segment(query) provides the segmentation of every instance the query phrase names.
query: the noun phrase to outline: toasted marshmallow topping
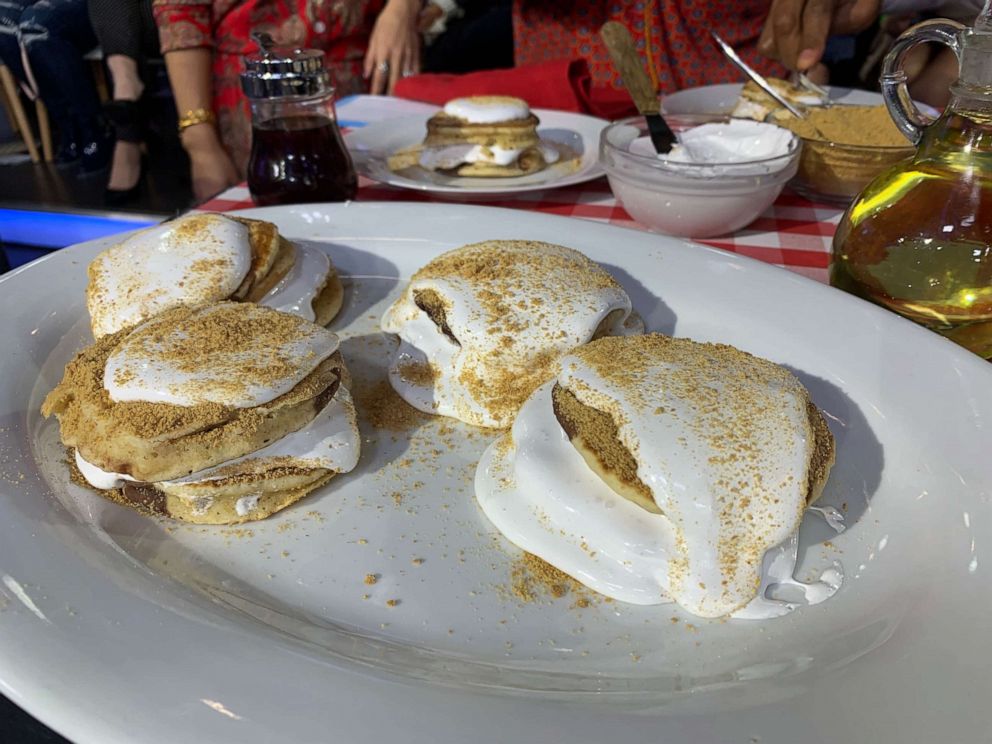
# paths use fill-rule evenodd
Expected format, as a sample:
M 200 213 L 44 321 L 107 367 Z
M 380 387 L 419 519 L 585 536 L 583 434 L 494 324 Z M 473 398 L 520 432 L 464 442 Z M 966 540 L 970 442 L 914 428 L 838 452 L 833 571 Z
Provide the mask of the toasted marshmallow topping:
M 530 109 L 525 101 L 518 98 L 506 96 L 476 96 L 472 97 L 453 99 L 444 106 L 444 114 L 475 124 L 493 124 L 508 121 L 526 119 L 530 114 Z
M 400 335 L 401 342 L 390 369 L 390 381 L 404 400 L 424 412 L 451 416 L 475 425 L 499 428 L 509 426 L 520 405 L 533 390 L 554 373 L 558 357 L 589 340 L 606 320 L 605 333 L 613 335 L 643 332 L 643 325 L 631 312 L 630 298 L 607 272 L 576 250 L 545 243 L 522 241 L 492 241 L 466 246 L 438 257 L 416 273 L 403 294 L 383 315 L 382 330 Z M 441 303 L 448 333 L 421 306 L 429 296 Z
M 200 304 L 227 299 L 238 289 L 250 269 L 252 258 L 249 228 L 241 223 L 218 214 L 204 214 L 184 217 L 141 231 L 99 254 L 90 265 L 87 301 L 95 337 L 100 337 L 141 321 L 167 309 L 182 304 Z
M 248 303 L 225 302 L 190 310 L 179 319 L 151 319 L 130 332 L 110 355 L 105 368 L 103 384 L 113 402 L 142 401 L 184 406 L 213 403 L 240 408 L 256 407 L 269 402 L 288 392 L 338 349 L 337 335 L 298 317 Z
M 312 322 L 316 319 L 312 302 L 326 285 L 331 269 L 331 263 L 327 254 L 315 246 L 307 244 L 295 244 L 296 257 L 292 269 L 260 300 L 259 304 L 284 312 L 293 314 Z
M 303 428 L 286 436 L 263 449 L 181 478 L 155 484 L 167 493 L 172 485 L 187 485 L 234 476 L 262 474 L 271 469 L 282 467 L 321 468 L 338 473 L 351 472 L 359 461 L 360 440 L 355 409 L 349 391 L 340 385 L 331 401 Z M 96 488 L 105 489 L 121 488 L 127 481 L 136 482 L 131 476 L 102 470 L 84 459 L 77 450 L 75 458 L 78 468 L 87 481 Z M 243 516 L 254 507 L 248 508 L 251 497 L 243 497 L 247 500 L 243 505 L 239 499 L 238 514 Z M 247 508 L 244 514 L 240 508 Z
M 806 585 L 794 580 L 798 527 L 805 509 L 813 443 L 802 385 L 786 371 L 748 363 L 746 355 L 709 358 L 702 344 L 698 356 L 661 355 L 639 366 L 624 355 L 615 371 L 602 363 L 616 352 L 611 348 L 594 363 L 587 352 L 595 343 L 564 358 L 558 380 L 584 404 L 609 413 L 618 426 L 618 438 L 636 460 L 638 479 L 650 489 L 661 514 L 651 513 L 614 491 L 586 462 L 557 421 L 550 396 L 555 380 L 541 387 L 521 410 L 511 431 L 484 453 L 476 474 L 476 495 L 486 515 L 508 539 L 605 595 L 638 605 L 675 601 L 691 613 L 705 617 L 766 618 L 786 613 L 797 605 L 764 596 L 769 586 L 788 584 L 800 590 L 809 604 L 825 600 L 837 590 L 842 577 L 838 566 L 827 570 L 818 582 Z

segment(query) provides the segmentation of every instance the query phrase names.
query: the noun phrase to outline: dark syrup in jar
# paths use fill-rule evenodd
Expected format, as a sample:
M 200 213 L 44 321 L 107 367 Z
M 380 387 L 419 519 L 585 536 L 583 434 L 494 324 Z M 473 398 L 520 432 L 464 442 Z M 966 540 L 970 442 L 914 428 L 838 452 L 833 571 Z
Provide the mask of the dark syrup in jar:
M 318 116 L 297 116 L 276 118 L 254 124 L 251 155 L 248 168 L 248 186 L 254 201 L 260 205 L 311 202 L 342 201 L 354 199 L 357 189 L 357 177 L 351 160 L 335 123 L 327 118 Z

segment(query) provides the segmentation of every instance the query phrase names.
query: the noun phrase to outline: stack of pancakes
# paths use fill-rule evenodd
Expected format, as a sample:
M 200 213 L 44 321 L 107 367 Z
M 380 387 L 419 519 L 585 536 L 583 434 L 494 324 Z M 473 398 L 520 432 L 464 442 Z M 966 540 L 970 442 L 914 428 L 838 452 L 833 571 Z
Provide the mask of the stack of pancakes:
M 255 302 L 296 314 L 325 326 L 340 310 L 344 294 L 338 275 L 326 254 L 313 246 L 295 244 L 282 237 L 274 224 L 265 221 L 208 213 L 183 217 L 133 234 L 99 254 L 90 265 L 87 301 L 93 333 L 97 338 L 135 324 L 173 307 L 229 300 Z
M 397 334 L 401 341 L 390 367 L 390 381 L 402 398 L 421 411 L 454 417 L 474 425 L 497 428 L 509 426 L 520 406 L 533 390 L 553 375 L 557 360 L 570 350 L 600 336 L 643 332 L 643 323 L 632 312 L 630 297 L 607 271 L 574 249 L 537 241 L 496 240 L 467 245 L 437 257 L 415 273 L 403 294 L 382 317 L 382 330 Z
M 787 612 L 793 605 L 764 597 L 763 588 L 778 583 L 806 587 L 791 580 L 796 560 L 794 540 L 806 506 L 820 496 L 834 459 L 834 443 L 823 417 L 800 382 L 785 368 L 728 346 L 650 334 L 599 339 L 574 350 L 561 361 L 561 371 L 524 404 L 511 431 L 488 449 L 476 473 L 476 493 L 485 513 L 511 541 L 600 592 L 623 601 L 649 605 L 674 600 L 694 614 L 710 618 L 731 615 L 766 617 Z M 766 575 L 765 555 L 776 550 L 782 553 L 772 580 Z M 830 595 L 837 587 L 824 583 L 813 602 Z
M 427 121 L 427 135 L 419 153 L 419 165 L 430 170 L 436 170 L 460 176 L 489 177 L 513 177 L 540 171 L 560 157 L 554 146 L 541 142 L 537 130 L 539 119 L 530 111 L 526 101 L 506 96 L 476 96 L 451 101 Z
M 296 316 L 247 303 L 225 303 L 173 308 L 138 326 L 105 335 L 68 363 L 63 379 L 46 398 L 41 412 L 58 416 L 63 444 L 73 449 L 78 470 L 89 483 L 130 506 L 192 522 L 214 524 L 261 519 L 293 503 L 337 474 L 355 468 L 360 448 L 355 412 L 348 389 L 349 379 L 334 334 Z

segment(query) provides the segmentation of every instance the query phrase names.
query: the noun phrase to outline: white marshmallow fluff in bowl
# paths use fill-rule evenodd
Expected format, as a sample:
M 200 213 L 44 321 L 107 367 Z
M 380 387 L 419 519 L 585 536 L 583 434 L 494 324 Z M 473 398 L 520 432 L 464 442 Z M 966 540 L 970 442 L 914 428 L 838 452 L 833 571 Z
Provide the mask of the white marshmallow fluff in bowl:
M 666 119 L 679 138 L 679 143 L 666 156 L 655 153 L 644 117 L 633 117 L 615 122 L 603 130 L 600 140 L 600 159 L 615 197 L 635 220 L 655 231 L 676 236 L 704 238 L 729 234 L 751 223 L 774 202 L 786 184 L 796 173 L 802 144 L 800 139 L 788 130 L 769 124 L 749 120 L 695 116 L 671 116 Z

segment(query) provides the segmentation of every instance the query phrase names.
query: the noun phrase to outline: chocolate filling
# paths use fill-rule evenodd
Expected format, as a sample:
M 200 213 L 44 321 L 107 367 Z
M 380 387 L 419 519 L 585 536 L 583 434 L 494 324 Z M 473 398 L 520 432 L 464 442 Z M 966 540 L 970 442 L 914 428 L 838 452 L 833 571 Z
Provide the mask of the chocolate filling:
M 553 412 L 562 428 L 572 442 L 580 444 L 588 451 L 593 453 L 600 468 L 636 493 L 640 497 L 634 502 L 649 511 L 660 513 L 654 501 L 651 491 L 639 478 L 637 462 L 629 450 L 620 442 L 618 428 L 611 415 L 582 403 L 572 392 L 556 383 L 552 391 Z
M 108 492 L 112 499 L 143 512 L 158 515 L 168 515 L 166 504 L 166 495 L 151 484 L 133 483 L 128 482 L 120 489 L 115 492 L 120 494 L 120 499 L 113 497 L 114 492 Z
M 428 315 L 442 333 L 450 339 L 455 344 L 460 346 L 460 343 L 451 330 L 447 323 L 444 304 L 437 292 L 429 290 L 414 290 L 413 294 L 415 304 Z

